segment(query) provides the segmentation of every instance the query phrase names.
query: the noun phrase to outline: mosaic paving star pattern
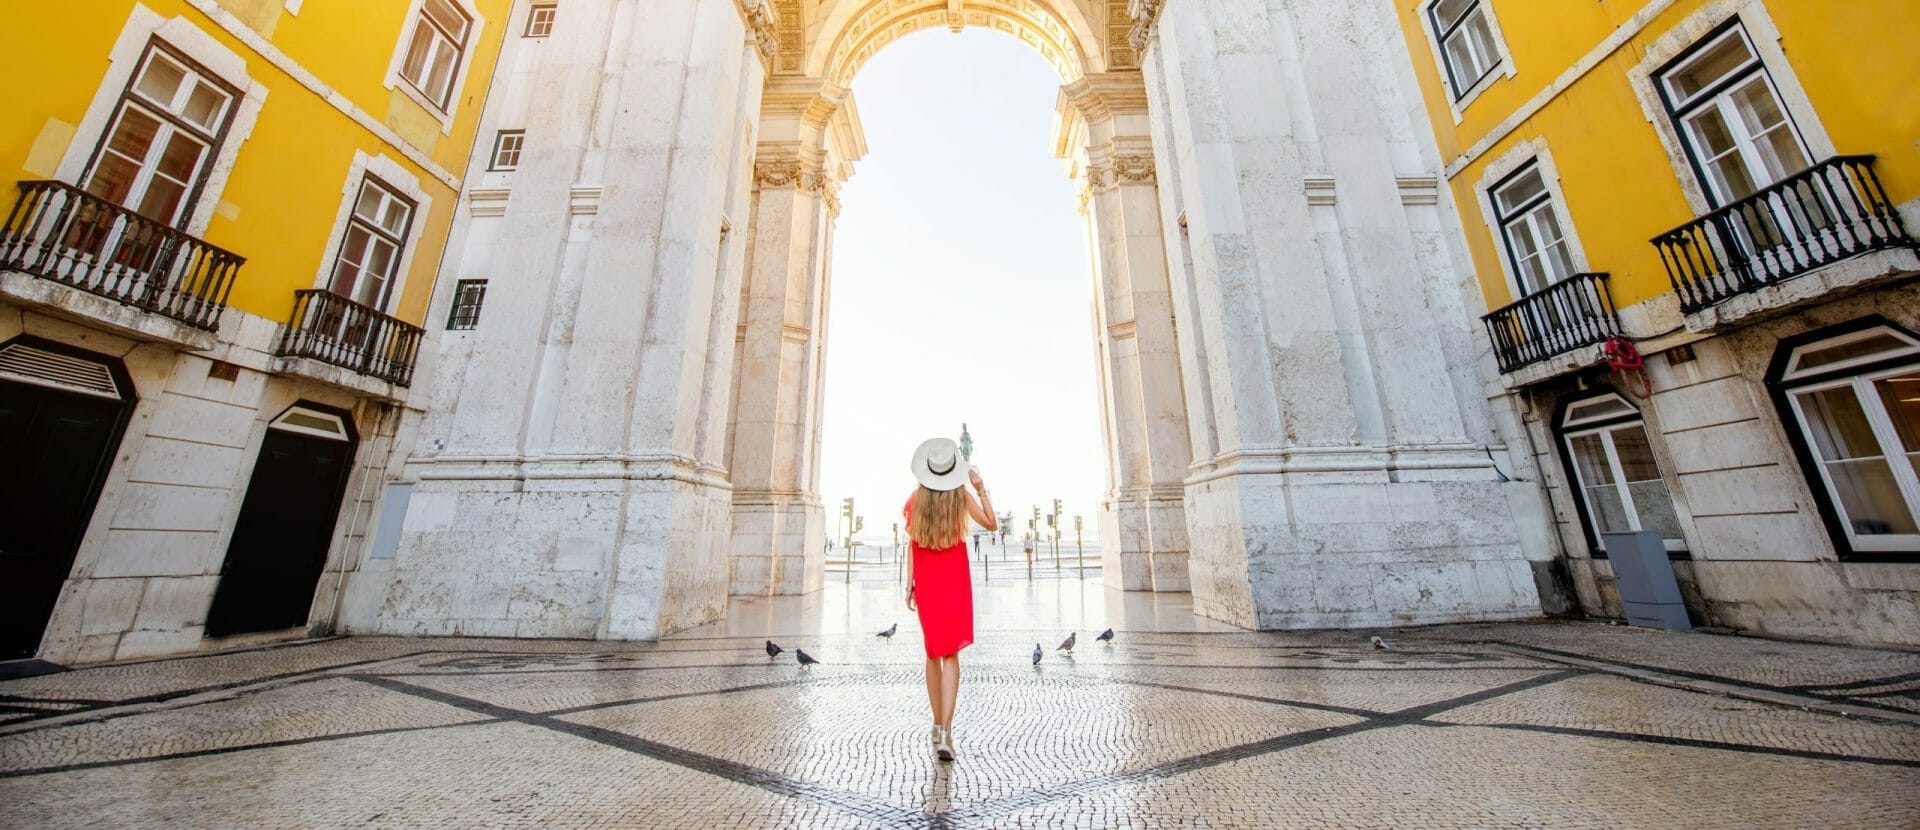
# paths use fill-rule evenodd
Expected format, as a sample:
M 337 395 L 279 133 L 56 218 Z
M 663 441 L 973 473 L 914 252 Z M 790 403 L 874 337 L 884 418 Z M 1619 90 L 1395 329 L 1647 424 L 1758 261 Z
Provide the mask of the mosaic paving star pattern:
M 851 612 L 842 624 L 786 636 L 827 661 L 809 670 L 763 654 L 760 639 L 718 627 L 655 644 L 359 638 L 84 670 L 0 683 L 12 720 L 0 725 L 0 825 L 42 828 L 122 826 L 484 827 L 1793 827 L 1908 828 L 1920 826 L 1920 717 L 1885 700 L 1907 701 L 1920 654 L 1625 630 L 1589 624 L 1466 626 L 1392 632 L 1392 650 L 1367 647 L 1364 634 L 1123 630 L 1121 640 L 1027 666 L 1029 644 L 1057 632 L 993 627 L 967 655 L 957 723 L 960 760 L 942 765 L 928 751 L 918 643 L 877 641 Z M 1779 654 L 1776 670 L 1755 665 Z

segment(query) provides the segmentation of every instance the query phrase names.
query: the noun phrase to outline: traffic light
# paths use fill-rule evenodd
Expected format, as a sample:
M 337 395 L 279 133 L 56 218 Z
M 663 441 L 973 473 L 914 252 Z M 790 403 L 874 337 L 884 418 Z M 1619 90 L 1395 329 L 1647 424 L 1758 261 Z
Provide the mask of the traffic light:
M 1051 527 L 1057 527 L 1057 513 L 1049 513 L 1046 517 L 1047 526 Z
M 1052 499 L 1053 514 L 1059 517 L 1062 513 L 1062 502 L 1059 498 Z
M 854 517 L 853 526 L 853 533 L 860 533 L 864 526 L 864 516 Z
M 854 499 L 851 497 L 843 498 L 842 515 L 851 519 L 854 514 Z

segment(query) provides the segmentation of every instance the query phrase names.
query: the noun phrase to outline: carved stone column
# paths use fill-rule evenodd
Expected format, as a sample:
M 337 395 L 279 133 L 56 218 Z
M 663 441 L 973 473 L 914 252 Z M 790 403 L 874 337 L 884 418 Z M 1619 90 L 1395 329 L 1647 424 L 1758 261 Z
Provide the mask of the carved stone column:
M 818 590 L 824 583 L 825 520 L 818 492 L 818 445 L 824 376 L 824 351 L 832 228 L 838 212 L 837 189 L 864 150 L 849 90 L 812 78 L 780 77 L 771 81 L 762 105 L 762 129 L 754 163 L 752 204 L 747 231 L 751 241 L 740 311 L 734 402 L 730 418 L 728 467 L 734 490 L 729 588 L 734 595 L 796 594 Z
M 1107 445 L 1108 483 L 1100 517 L 1105 579 L 1112 586 L 1130 590 L 1186 591 L 1188 548 L 1182 484 L 1190 459 L 1185 406 L 1144 87 L 1138 71 L 1090 75 L 1063 88 L 1064 142 L 1084 167 L 1083 209 L 1089 221 L 1096 297 L 1094 311 Z
M 1134 0 L 1136 44 L 1142 47 L 1163 211 L 1180 219 L 1165 229 L 1168 248 L 1177 250 L 1174 286 L 1196 461 L 1185 486 L 1195 610 L 1212 617 L 1258 628 L 1368 626 L 1527 617 L 1540 611 L 1511 505 L 1523 484 L 1503 484 L 1488 453 L 1494 441 L 1460 307 L 1463 255 L 1439 214 L 1438 152 L 1425 122 L 1391 4 L 1324 0 Z

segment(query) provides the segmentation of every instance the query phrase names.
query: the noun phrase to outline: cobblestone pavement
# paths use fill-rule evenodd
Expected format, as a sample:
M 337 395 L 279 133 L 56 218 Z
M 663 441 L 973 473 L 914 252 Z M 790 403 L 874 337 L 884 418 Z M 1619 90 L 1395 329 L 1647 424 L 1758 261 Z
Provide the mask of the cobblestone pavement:
M 654 644 L 359 637 L 82 670 L 0 683 L 0 827 L 494 827 L 1920 827 L 1920 654 L 1691 633 L 1675 634 L 1584 623 L 1477 625 L 1376 632 L 1249 633 L 1183 616 L 1183 598 L 1117 594 L 1089 585 L 1003 584 L 980 592 L 980 643 L 965 653 L 955 763 L 941 764 L 930 753 L 918 631 L 886 583 L 741 604 L 727 621 Z M 825 661 L 809 669 L 764 654 L 762 632 Z M 1071 626 L 1081 633 L 1073 656 L 1050 650 Z M 902 627 L 893 641 L 871 636 L 897 617 Z M 1121 630 L 1111 646 L 1091 639 L 1106 624 Z M 1027 660 L 1036 640 L 1050 648 L 1040 667 Z

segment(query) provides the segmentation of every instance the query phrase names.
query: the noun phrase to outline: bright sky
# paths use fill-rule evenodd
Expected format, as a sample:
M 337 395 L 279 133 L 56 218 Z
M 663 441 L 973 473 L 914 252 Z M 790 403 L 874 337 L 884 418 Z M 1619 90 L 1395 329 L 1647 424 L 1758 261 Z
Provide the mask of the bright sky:
M 1096 507 L 1105 483 L 1093 337 L 1092 292 L 1083 221 L 1075 209 L 1077 187 L 1048 148 L 1060 78 L 1036 53 L 1015 38 L 976 28 L 957 34 L 938 28 L 903 38 L 873 57 L 852 85 L 870 150 L 841 192 L 843 211 L 837 225 L 829 314 L 821 484 L 830 535 L 841 536 L 836 517 L 843 497 L 853 496 L 869 539 L 886 540 L 914 483 L 907 466 L 917 443 L 934 435 L 957 438 L 963 421 L 973 435 L 977 463 L 1001 513 L 1012 511 L 1021 530 L 1036 504 L 1046 514 L 1053 498 L 1063 499 L 1065 515 L 1083 514 L 1088 538 L 1097 535 Z

